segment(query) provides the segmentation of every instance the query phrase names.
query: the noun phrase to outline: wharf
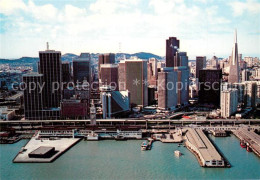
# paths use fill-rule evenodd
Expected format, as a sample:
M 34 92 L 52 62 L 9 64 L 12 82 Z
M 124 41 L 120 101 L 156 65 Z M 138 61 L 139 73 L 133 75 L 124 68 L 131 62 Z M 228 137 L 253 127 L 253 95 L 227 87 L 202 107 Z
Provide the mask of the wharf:
M 48 163 L 52 162 L 81 140 L 82 139 L 76 138 L 63 138 L 51 139 L 47 138 L 41 139 L 37 137 L 39 136 L 35 136 L 31 138 L 31 139 L 21 150 L 16 156 L 13 160 L 14 163 Z M 29 155 L 32 152 L 41 147 L 54 147 L 55 149 L 55 154 L 52 156 L 48 158 L 30 158 Z
M 164 134 L 162 138 L 160 140 L 161 142 L 166 143 L 181 143 L 183 141 L 182 134 L 182 130 L 173 130 L 175 131 L 170 131 L 170 133 L 168 134 Z
M 185 136 L 186 141 L 185 142 L 187 148 L 195 155 L 198 160 L 200 165 L 203 167 L 228 167 L 230 166 L 220 154 L 202 130 L 189 128 Z
M 148 140 L 147 149 L 147 150 L 151 150 L 152 146 L 154 140 L 152 138 L 148 138 L 147 142 Z
M 233 134 L 241 140 L 246 142 L 247 146 L 249 146 L 256 155 L 258 155 L 259 158 L 260 156 L 260 136 L 254 132 L 252 131 L 247 130 L 249 129 L 243 128 L 238 129 L 240 130 L 233 131 Z

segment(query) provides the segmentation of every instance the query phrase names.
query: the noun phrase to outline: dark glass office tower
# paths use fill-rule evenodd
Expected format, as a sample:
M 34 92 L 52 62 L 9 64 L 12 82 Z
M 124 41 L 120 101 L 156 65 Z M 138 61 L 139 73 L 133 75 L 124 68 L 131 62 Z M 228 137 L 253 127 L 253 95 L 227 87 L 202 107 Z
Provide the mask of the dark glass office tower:
M 27 75 L 23 75 L 23 82 L 25 86 L 24 89 L 24 109 L 25 119 L 32 120 L 42 119 L 43 102 L 43 98 L 41 88 L 43 84 L 43 75 L 41 74 L 25 74 Z
M 220 103 L 220 88 L 222 77 L 222 70 L 206 69 L 204 69 L 199 71 L 199 103 L 204 104 L 215 105 L 213 106 L 219 107 Z
M 48 108 L 55 108 L 60 107 L 60 103 L 62 96 L 62 89 L 60 88 L 62 79 L 62 73 L 61 52 L 59 51 L 49 50 L 45 50 L 47 51 L 41 51 L 39 52 L 40 62 L 40 71 L 39 73 L 43 74 L 43 80 L 45 84 L 43 90 L 43 92 L 44 108 L 50 109 Z
M 81 83 L 85 80 L 87 80 L 87 82 L 91 83 L 90 80 L 90 54 L 88 53 L 81 53 L 81 55 L 73 60 L 73 79 L 76 86 L 77 81 Z
M 205 68 L 206 68 L 206 56 L 197 56 L 196 59 L 196 78 L 199 78 L 199 71 Z
M 166 40 L 166 67 L 173 67 L 177 66 L 176 62 L 174 60 L 175 55 L 176 57 L 176 52 L 177 52 L 180 46 L 179 44 L 179 40 L 175 37 L 168 37 L 170 38 Z

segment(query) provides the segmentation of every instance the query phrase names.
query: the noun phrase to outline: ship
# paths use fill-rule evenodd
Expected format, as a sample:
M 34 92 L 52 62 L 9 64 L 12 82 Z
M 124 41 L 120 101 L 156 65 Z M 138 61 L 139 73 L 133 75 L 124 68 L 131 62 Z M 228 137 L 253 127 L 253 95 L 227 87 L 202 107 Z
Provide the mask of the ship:
M 142 152 L 143 151 L 147 150 L 148 145 L 146 141 L 142 142 L 141 147 Z
M 92 131 L 91 134 L 88 134 L 87 139 L 87 141 L 98 141 L 99 139 L 99 138 L 98 134 L 97 134 Z
M 180 157 L 182 154 L 180 151 L 176 150 L 174 152 L 175 156 Z
M 246 144 L 243 140 L 242 142 L 241 140 L 240 145 L 242 148 L 246 148 Z

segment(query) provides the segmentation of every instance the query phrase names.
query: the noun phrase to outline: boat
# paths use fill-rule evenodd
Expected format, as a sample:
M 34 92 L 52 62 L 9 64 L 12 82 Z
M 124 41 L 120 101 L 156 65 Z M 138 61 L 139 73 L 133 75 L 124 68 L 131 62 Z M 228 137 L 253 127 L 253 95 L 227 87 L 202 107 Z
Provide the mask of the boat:
M 248 143 L 245 145 L 247 145 L 246 149 L 248 152 L 252 152 L 252 150 Z
M 242 148 L 246 148 L 246 144 L 243 140 L 242 142 L 241 140 L 240 145 Z
M 142 141 L 141 148 L 142 152 L 143 151 L 147 150 L 147 147 L 148 145 L 146 141 L 144 141 L 143 143 Z
M 175 156 L 180 157 L 182 154 L 180 151 L 176 150 L 174 152 Z
M 97 134 L 92 131 L 91 134 L 88 134 L 87 139 L 87 141 L 98 141 L 99 139 L 99 138 L 98 134 Z
M 178 147 L 180 147 L 180 144 L 178 144 Z
M 123 141 L 128 140 L 122 135 L 117 135 L 116 137 L 115 135 L 115 140 L 118 141 Z

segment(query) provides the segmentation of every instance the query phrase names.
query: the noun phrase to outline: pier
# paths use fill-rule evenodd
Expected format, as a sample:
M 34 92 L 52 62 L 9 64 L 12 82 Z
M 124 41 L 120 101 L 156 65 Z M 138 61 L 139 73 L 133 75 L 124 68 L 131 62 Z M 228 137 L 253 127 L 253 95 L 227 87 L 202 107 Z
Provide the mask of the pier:
M 195 155 L 198 160 L 200 165 L 203 167 L 225 167 L 228 165 L 226 164 L 224 159 L 216 149 L 213 144 L 212 144 L 208 138 L 201 129 L 198 129 L 188 128 L 188 130 L 185 135 L 185 139 L 186 139 L 185 143 L 187 148 Z
M 76 138 L 40 138 L 38 134 L 31 138 L 31 139 L 20 151 L 16 156 L 13 161 L 15 163 L 48 163 L 52 162 L 81 140 L 82 139 Z
M 245 128 L 240 128 L 239 130 L 233 131 L 234 135 L 240 139 L 242 141 L 246 142 L 247 148 L 251 148 L 254 153 L 260 157 L 260 136 L 254 132 L 249 130 Z

